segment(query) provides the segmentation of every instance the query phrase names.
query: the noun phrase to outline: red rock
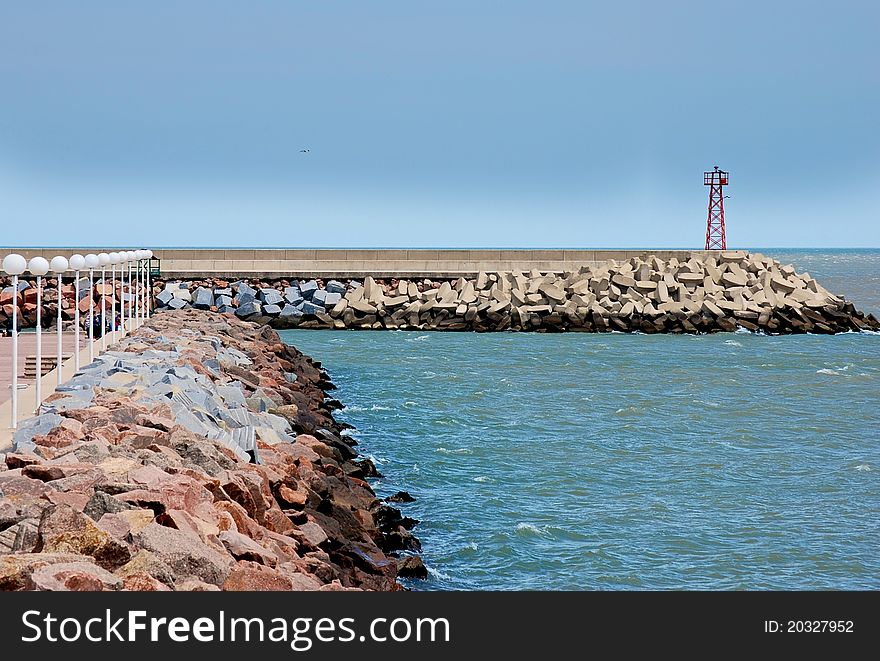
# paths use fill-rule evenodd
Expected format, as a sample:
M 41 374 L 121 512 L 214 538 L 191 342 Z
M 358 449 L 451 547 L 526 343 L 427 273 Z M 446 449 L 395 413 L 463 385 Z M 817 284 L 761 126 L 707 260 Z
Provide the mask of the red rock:
M 92 563 L 85 561 L 67 563 L 53 564 L 42 567 L 34 571 L 31 576 L 34 588 L 38 590 L 63 591 L 93 591 L 116 590 L 122 588 L 122 581 L 104 569 Z
M 67 505 L 78 511 L 83 512 L 91 497 L 88 493 L 74 492 L 49 491 L 45 496 L 48 501 L 55 505 Z
M 39 568 L 54 564 L 69 563 L 85 560 L 83 556 L 77 554 L 63 553 L 51 553 L 39 552 L 37 553 L 15 554 L 0 554 L 0 591 L 17 591 L 34 589 L 34 584 L 31 578 L 32 573 Z
M 230 573 L 223 585 L 224 591 L 289 591 L 293 589 L 293 582 L 288 578 L 274 570 L 264 566 L 253 563 L 239 563 Z
M 125 577 L 123 584 L 124 589 L 130 591 L 172 591 L 169 587 L 157 579 L 146 573 L 142 572 L 134 572 Z
M 222 584 L 228 574 L 232 560 L 206 545 L 197 536 L 155 523 L 151 523 L 135 536 L 135 541 L 139 547 L 152 552 L 173 569 L 178 577 L 194 577 L 204 582 L 218 586 Z
M 273 567 L 277 564 L 278 559 L 275 553 L 265 548 L 250 538 L 240 533 L 229 530 L 220 533 L 219 538 L 230 554 L 237 560 L 246 560 Z
M 110 571 L 130 561 L 131 554 L 128 546 L 102 530 L 87 516 L 67 505 L 62 504 L 50 507 L 44 513 L 39 525 L 39 549 L 48 552 L 71 552 L 93 557 L 96 563 Z
M 5 456 L 5 460 L 6 466 L 10 469 L 22 468 L 29 465 L 41 463 L 43 460 L 37 455 L 30 453 L 7 453 Z

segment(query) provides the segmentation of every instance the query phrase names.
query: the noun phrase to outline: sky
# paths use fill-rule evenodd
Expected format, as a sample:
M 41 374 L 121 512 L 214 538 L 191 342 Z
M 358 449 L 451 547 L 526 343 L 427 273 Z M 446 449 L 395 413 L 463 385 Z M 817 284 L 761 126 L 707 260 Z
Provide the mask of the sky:
M 684 2 L 496 1 L 188 0 L 166 1 L 0 2 L 0 245 L 334 247 L 702 248 L 708 200 L 701 173 L 717 164 L 731 173 L 726 204 L 730 247 L 879 247 L 878 199 L 880 143 L 880 3 L 797 1 Z

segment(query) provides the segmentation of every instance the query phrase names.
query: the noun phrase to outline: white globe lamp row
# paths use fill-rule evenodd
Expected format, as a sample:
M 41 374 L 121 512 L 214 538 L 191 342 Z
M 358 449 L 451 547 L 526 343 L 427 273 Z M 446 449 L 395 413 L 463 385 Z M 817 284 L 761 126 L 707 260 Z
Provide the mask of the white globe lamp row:
M 18 380 L 18 278 L 27 271 L 36 278 L 37 301 L 36 306 L 36 369 L 35 396 L 38 414 L 42 400 L 42 351 L 41 338 L 42 278 L 51 272 L 57 276 L 57 345 L 56 368 L 58 385 L 62 384 L 62 282 L 65 272 L 74 271 L 75 300 L 74 309 L 74 364 L 77 371 L 80 367 L 79 341 L 80 337 L 80 271 L 89 270 L 89 359 L 94 361 L 94 270 L 101 268 L 101 322 L 103 327 L 101 335 L 102 350 L 106 350 L 106 267 L 111 266 L 111 327 L 114 340 L 118 330 L 116 322 L 116 266 L 122 279 L 124 296 L 120 304 L 120 311 L 124 316 L 126 312 L 124 302 L 128 300 L 127 323 L 123 320 L 123 329 L 131 330 L 149 315 L 152 297 L 148 294 L 150 273 L 146 260 L 153 258 L 153 251 L 142 249 L 71 255 L 67 257 L 58 255 L 49 260 L 39 256 L 27 260 L 19 254 L 7 254 L 2 261 L 2 270 L 12 278 L 13 297 L 12 316 L 12 370 L 11 381 L 12 397 L 11 428 L 17 428 Z M 126 268 L 127 277 L 123 278 L 123 264 Z

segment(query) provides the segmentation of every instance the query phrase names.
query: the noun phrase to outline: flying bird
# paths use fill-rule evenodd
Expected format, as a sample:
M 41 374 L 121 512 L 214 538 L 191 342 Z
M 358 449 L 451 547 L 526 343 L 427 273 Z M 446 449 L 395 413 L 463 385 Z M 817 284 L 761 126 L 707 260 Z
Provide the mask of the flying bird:
M 310 149 L 302 149 L 301 148 L 300 153 L 309 153 L 310 151 Z

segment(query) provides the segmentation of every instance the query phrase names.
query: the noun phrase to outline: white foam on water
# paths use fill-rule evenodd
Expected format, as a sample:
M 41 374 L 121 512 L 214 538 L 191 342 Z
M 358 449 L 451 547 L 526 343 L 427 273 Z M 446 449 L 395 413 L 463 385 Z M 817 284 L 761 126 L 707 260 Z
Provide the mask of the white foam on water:
M 425 341 L 429 339 L 431 337 L 428 335 L 421 335 L 414 337 L 405 339 L 408 342 L 414 342 Z
M 354 405 L 346 406 L 345 409 L 347 411 L 357 412 L 372 411 L 389 411 L 393 410 L 392 408 L 375 404 L 368 407 Z
M 741 343 L 735 340 L 729 339 L 730 340 L 725 340 L 724 344 L 730 346 L 742 347 Z
M 855 466 L 855 470 L 863 472 L 870 472 L 872 469 L 870 465 L 866 464 L 862 464 Z
M 640 411 L 638 407 L 634 406 L 627 406 L 629 407 L 620 408 L 615 411 L 615 415 L 639 415 Z
M 495 481 L 491 478 L 486 476 L 479 476 L 475 478 L 473 478 L 473 481 L 481 483 L 491 482 Z
M 816 371 L 817 374 L 822 374 L 829 375 L 840 376 L 840 373 L 836 371 L 831 369 L 824 368 Z
M 451 579 L 451 576 L 431 567 L 426 565 L 426 568 L 428 572 L 432 577 L 443 580 L 447 580 Z
M 540 527 L 527 522 L 518 522 L 515 528 L 517 534 L 525 536 L 546 536 L 550 534 L 546 526 Z
M 465 448 L 460 448 L 451 450 L 444 447 L 436 448 L 436 452 L 444 454 L 473 454 L 472 450 Z

